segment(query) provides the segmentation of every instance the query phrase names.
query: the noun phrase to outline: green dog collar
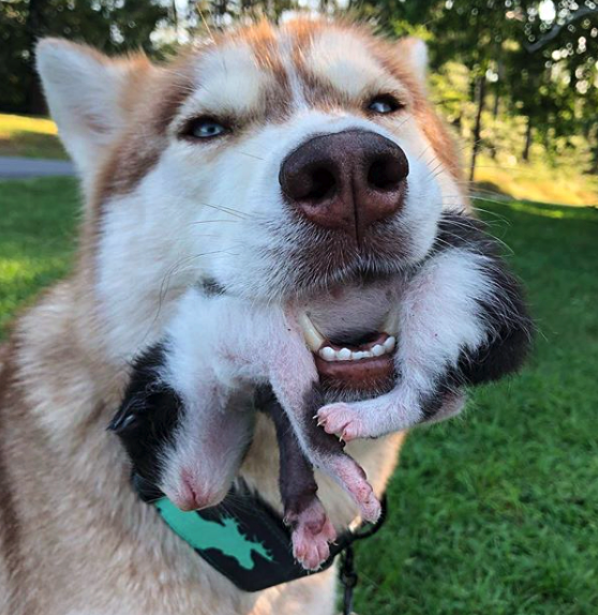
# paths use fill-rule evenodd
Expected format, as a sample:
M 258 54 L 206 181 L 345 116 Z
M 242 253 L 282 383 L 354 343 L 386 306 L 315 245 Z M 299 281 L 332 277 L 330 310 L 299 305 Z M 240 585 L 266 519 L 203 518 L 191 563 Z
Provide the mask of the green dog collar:
M 198 511 L 182 512 L 164 496 L 155 499 L 145 496 L 137 475 L 134 483 L 141 497 L 153 505 L 169 528 L 182 540 L 194 549 L 196 553 L 227 578 L 239 589 L 249 592 L 259 591 L 321 572 L 329 568 L 337 555 L 349 547 L 356 540 L 369 536 L 380 528 L 385 518 L 384 513 L 379 521 L 364 532 L 345 532 L 330 547 L 330 558 L 316 571 L 307 571 L 294 559 L 292 550 L 291 531 L 283 522 L 282 518 L 261 497 L 250 491 L 242 481 L 233 488 L 222 503 L 214 507 Z
M 165 497 L 155 500 L 153 504 L 166 524 L 200 556 L 242 590 L 249 592 L 258 591 L 307 576 L 314 573 L 303 568 L 293 557 L 290 530 L 268 504 L 244 487 L 234 488 L 220 505 L 199 511 L 182 512 Z M 321 572 L 331 566 L 335 557 L 345 545 L 344 541 L 334 545 L 331 556 L 317 572 Z

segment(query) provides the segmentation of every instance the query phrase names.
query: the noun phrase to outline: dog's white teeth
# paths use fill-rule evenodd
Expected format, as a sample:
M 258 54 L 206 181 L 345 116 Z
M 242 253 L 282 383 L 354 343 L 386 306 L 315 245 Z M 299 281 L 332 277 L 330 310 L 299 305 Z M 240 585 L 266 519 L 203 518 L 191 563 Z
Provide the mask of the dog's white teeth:
M 330 347 L 323 347 L 319 352 L 319 356 L 326 361 L 333 361 L 336 359 L 336 355 L 337 355 L 336 351 Z
M 342 348 L 338 353 L 338 359 L 341 361 L 347 361 L 352 359 L 353 358 L 353 354 L 350 350 L 346 348 Z
M 307 313 L 303 312 L 298 315 L 298 323 L 303 333 L 304 338 L 308 346 L 312 352 L 317 353 L 320 358 L 327 362 L 350 361 L 358 361 L 370 358 L 380 357 L 386 354 L 390 354 L 395 348 L 396 344 L 396 338 L 391 335 L 385 340 L 383 344 L 377 344 L 369 350 L 353 351 L 348 348 L 344 347 L 339 350 L 325 344 L 326 340 L 318 330 Z M 387 319 L 387 325 L 391 317 L 390 313 Z
M 374 346 L 371 350 L 365 351 L 352 351 L 346 347 L 338 351 L 329 346 L 325 346 L 318 351 L 318 355 L 324 360 L 328 362 L 351 361 L 357 361 L 370 358 L 379 357 L 386 354 L 390 354 L 396 343 L 393 340 L 392 344 L 378 345 Z
M 372 349 L 372 354 L 376 357 L 382 356 L 382 355 L 386 353 L 386 349 L 383 345 L 377 344 Z
M 318 352 L 325 342 L 324 338 L 317 329 L 307 314 L 303 312 L 298 317 L 298 323 L 302 330 L 306 343 L 313 352 Z

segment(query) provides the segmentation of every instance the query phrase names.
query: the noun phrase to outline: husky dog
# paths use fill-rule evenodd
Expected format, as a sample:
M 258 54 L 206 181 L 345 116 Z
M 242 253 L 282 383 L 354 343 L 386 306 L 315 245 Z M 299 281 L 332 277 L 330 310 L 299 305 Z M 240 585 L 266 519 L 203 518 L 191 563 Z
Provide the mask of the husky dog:
M 429 255 L 441 237 L 441 212 L 461 209 L 465 201 L 457 150 L 425 94 L 426 46 L 410 39 L 391 44 L 356 26 L 301 19 L 276 27 L 264 23 L 220 35 L 189 49 L 173 62 L 156 67 L 141 55 L 111 60 L 86 47 L 48 38 L 37 47 L 37 63 L 51 112 L 80 174 L 84 199 L 79 252 L 73 273 L 19 318 L 1 356 L 0 397 L 0 613 L 53 615 L 296 614 L 330 615 L 334 610 L 334 569 L 253 594 L 241 592 L 177 538 L 131 489 L 127 454 L 105 428 L 131 380 L 133 359 L 160 342 L 184 292 L 205 281 L 250 304 L 303 305 L 298 321 L 313 324 L 333 352 L 361 352 L 366 342 L 384 338 L 389 305 L 383 294 L 368 291 Z M 280 511 L 277 440 L 272 422 L 258 414 L 252 443 L 239 470 L 244 482 Z M 403 431 L 374 439 L 354 439 L 345 450 L 364 470 L 378 499 L 396 465 Z M 365 425 L 360 406 L 331 406 L 320 411 L 325 428 L 353 437 L 386 433 L 408 423 L 380 417 Z M 320 378 L 335 385 L 354 381 L 369 390 L 386 375 L 382 369 L 362 370 L 356 355 L 345 361 L 314 360 Z M 353 523 L 360 510 L 327 475 L 317 473 L 318 494 L 337 532 Z M 174 456 L 166 472 L 178 481 L 196 479 L 192 459 Z M 443 303 L 430 305 L 426 320 L 446 327 Z M 455 320 L 455 339 L 469 339 L 472 320 Z M 449 276 L 454 280 L 470 275 L 470 262 L 454 262 Z M 437 402 L 417 406 L 431 418 Z M 492 295 L 483 301 L 495 313 Z M 327 393 L 326 402 L 340 401 Z M 238 329 L 228 331 L 233 342 Z

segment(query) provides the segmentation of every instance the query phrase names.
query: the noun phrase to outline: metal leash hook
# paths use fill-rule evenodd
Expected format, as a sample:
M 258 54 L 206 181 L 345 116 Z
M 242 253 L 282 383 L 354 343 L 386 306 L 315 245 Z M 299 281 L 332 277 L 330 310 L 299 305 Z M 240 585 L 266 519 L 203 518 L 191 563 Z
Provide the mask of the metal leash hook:
M 344 588 L 343 605 L 342 615 L 352 615 L 353 609 L 353 597 L 354 589 L 358 582 L 358 576 L 354 567 L 354 554 L 352 546 L 348 546 L 342 554 L 341 566 L 339 574 L 340 580 Z

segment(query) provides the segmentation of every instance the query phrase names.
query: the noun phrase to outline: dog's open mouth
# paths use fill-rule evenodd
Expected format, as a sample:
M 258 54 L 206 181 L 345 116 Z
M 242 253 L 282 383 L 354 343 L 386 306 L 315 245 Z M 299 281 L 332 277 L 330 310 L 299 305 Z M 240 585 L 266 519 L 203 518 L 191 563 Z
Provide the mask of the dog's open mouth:
M 391 316 L 387 317 L 380 331 L 370 331 L 354 336 L 349 339 L 326 339 L 316 327 L 307 313 L 302 313 L 298 319 L 306 342 L 314 355 L 316 365 L 321 381 L 332 388 L 356 391 L 371 391 L 384 389 L 395 374 L 393 356 L 397 341 L 395 334 L 397 325 Z

